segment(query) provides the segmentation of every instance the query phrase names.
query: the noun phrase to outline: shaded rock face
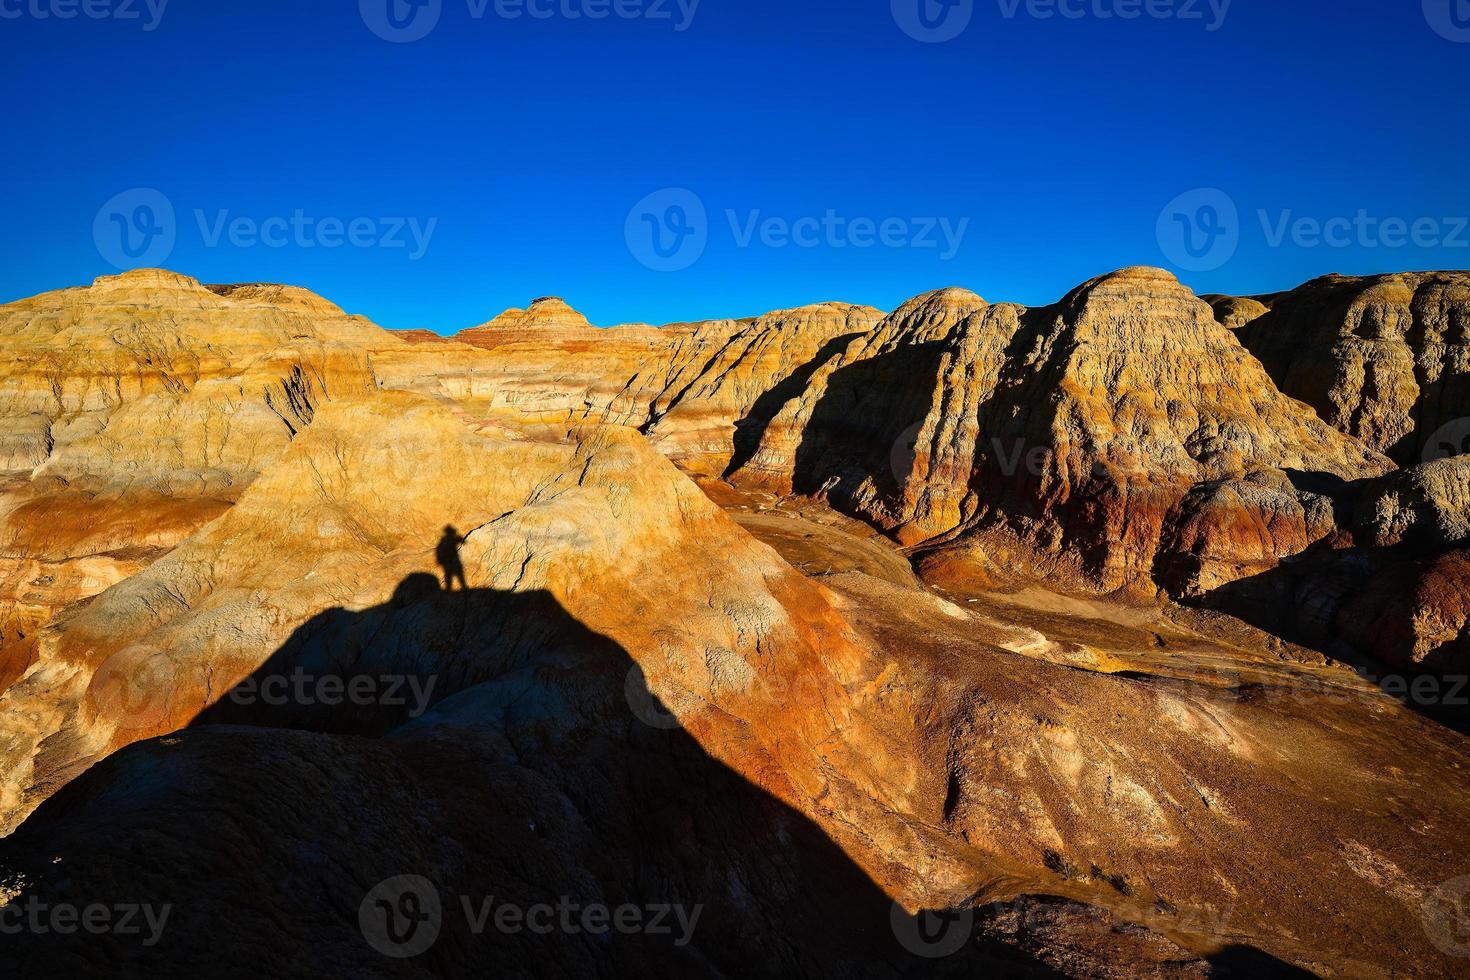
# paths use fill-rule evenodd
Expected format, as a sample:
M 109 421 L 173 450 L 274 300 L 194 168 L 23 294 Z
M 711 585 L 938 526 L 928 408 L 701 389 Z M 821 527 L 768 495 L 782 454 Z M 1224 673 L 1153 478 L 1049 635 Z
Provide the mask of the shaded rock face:
M 704 476 L 719 476 L 756 449 L 765 428 L 784 406 L 798 398 L 816 374 L 853 339 L 867 335 L 883 316 L 877 309 L 831 303 L 766 314 L 728 339 L 695 371 L 697 358 L 672 375 L 650 407 L 650 420 L 644 426 L 654 445 L 686 470 Z
M 1360 541 L 1374 547 L 1410 546 L 1420 552 L 1441 551 L 1453 546 L 1470 544 L 1470 456 L 1457 456 L 1420 465 L 1368 482 L 1363 486 L 1355 517 L 1355 530 Z
M 1326 521 L 1319 542 L 1297 555 L 1291 565 L 1261 572 L 1244 581 L 1216 586 L 1206 597 L 1207 602 L 1282 636 L 1352 659 L 1366 655 L 1388 664 L 1458 675 L 1470 668 L 1470 579 L 1465 576 L 1466 547 L 1470 545 L 1470 457 L 1458 457 L 1425 464 L 1336 489 L 1333 503 L 1339 530 Z
M 1324 420 L 1406 465 L 1470 450 L 1470 364 L 1470 272 L 1411 273 L 1363 278 L 1334 276 L 1317 279 L 1279 298 L 1270 311 L 1240 331 L 1241 340 L 1261 361 L 1282 391 L 1311 405 Z
M 850 347 L 823 387 L 813 386 L 789 418 L 736 479 L 825 496 L 841 508 L 875 521 L 909 546 L 939 545 L 930 567 L 981 574 L 1018 562 L 1074 587 L 1101 590 L 1150 587 L 1166 536 L 1199 567 L 1187 574 L 1167 570 L 1160 583 L 1184 593 L 1294 554 L 1330 528 L 1327 501 L 1291 486 L 1286 470 L 1353 479 L 1385 473 L 1388 461 L 1322 423 L 1275 389 L 1259 364 L 1187 289 L 1161 270 L 1135 269 L 1088 282 L 1055 307 L 1031 310 L 1009 304 L 956 304 L 942 293 L 898 312 L 864 343 Z M 936 318 L 919 330 L 908 322 L 915 314 Z

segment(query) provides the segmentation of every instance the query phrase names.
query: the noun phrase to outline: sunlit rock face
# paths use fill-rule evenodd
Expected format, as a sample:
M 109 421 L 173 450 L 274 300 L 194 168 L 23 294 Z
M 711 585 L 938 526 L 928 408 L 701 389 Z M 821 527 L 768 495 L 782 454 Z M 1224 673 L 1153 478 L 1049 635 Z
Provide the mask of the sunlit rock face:
M 1311 405 L 1326 421 L 1406 465 L 1470 450 L 1470 331 L 1470 272 L 1433 272 L 1364 277 L 1326 276 L 1277 298 L 1270 311 L 1239 331 L 1243 343 L 1258 356 L 1282 391 Z
M 368 350 L 386 333 L 303 289 L 277 286 L 203 287 L 195 279 L 160 270 L 139 270 L 0 307 L 0 459 L 7 490 L 0 502 L 0 685 L 15 677 L 31 658 L 36 630 L 60 610 L 131 575 L 217 516 L 310 425 L 318 409 L 337 398 L 358 396 L 375 388 Z
M 920 298 L 845 352 L 840 364 L 768 430 L 767 442 L 736 479 L 819 495 L 888 529 L 905 545 L 939 544 L 930 566 L 986 576 L 1002 568 L 1026 567 L 1073 587 L 1100 590 L 1168 588 L 1184 594 L 1252 573 L 1304 548 L 1331 529 L 1327 500 L 1292 483 L 1287 472 L 1324 473 L 1349 481 L 1390 470 L 1388 460 L 1329 427 L 1276 389 L 1260 365 L 1189 291 L 1162 270 L 1130 269 L 1084 284 L 1054 307 L 1030 309 L 944 293 Z M 1165 540 L 1177 554 L 1160 552 Z
M 575 975 L 1172 976 L 1293 967 L 1328 976 L 1457 975 L 1427 904 L 1456 875 L 1470 816 L 1467 744 L 1324 655 L 1352 648 L 1416 670 L 1467 668 L 1467 456 L 1405 468 L 1284 393 L 1239 337 L 1267 318 L 1245 303 L 1205 303 L 1159 269 L 1128 269 L 1087 282 L 1048 308 L 991 302 L 958 287 L 920 295 L 893 312 L 829 302 L 740 319 L 599 329 L 553 298 L 455 335 L 385 331 L 300 287 L 211 284 L 151 269 L 0 306 L 0 900 L 80 903 L 109 895 L 176 908 L 159 946 L 26 935 L 15 948 L 36 973 L 132 967 L 179 973 L 286 949 L 286 974 L 449 975 L 483 969 Z M 551 901 L 702 907 L 687 939 L 476 932 L 459 909 L 490 894 L 522 906 Z M 428 878 L 452 914 L 423 953 L 396 960 L 362 917 L 379 883 L 405 873 Z M 939 958 L 907 914 L 924 908 L 959 911 L 959 943 Z M 387 678 L 397 694 L 354 701 L 339 692 Z
M 1248 297 L 1237 297 L 1218 294 L 1203 294 L 1199 297 L 1210 305 L 1218 321 L 1228 329 L 1235 331 L 1240 329 L 1266 313 L 1269 307 L 1258 298 Z

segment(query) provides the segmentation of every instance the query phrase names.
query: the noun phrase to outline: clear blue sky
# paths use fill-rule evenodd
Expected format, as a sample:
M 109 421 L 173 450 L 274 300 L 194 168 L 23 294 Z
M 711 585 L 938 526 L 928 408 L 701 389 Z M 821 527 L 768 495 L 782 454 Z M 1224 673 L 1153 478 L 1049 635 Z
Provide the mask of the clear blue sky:
M 1221 188 L 1240 209 L 1239 248 L 1223 266 L 1179 274 L 1197 290 L 1244 293 L 1280 289 L 1320 274 L 1470 267 L 1470 235 L 1449 222 L 1398 249 L 1356 231 L 1342 248 L 1271 242 L 1256 212 L 1272 217 L 1446 219 L 1470 214 L 1470 44 L 1453 41 L 1460 20 L 1433 28 L 1420 0 L 1235 0 L 1216 30 L 1209 0 L 1187 1 L 1203 18 L 1101 18 L 1130 0 L 1064 0 L 1086 16 L 1037 18 L 1015 0 L 976 0 L 968 28 L 946 43 L 921 43 L 901 30 L 890 0 L 702 0 L 685 30 L 678 0 L 601 0 L 604 9 L 667 10 L 671 17 L 566 18 L 600 0 L 533 0 L 555 16 L 504 18 L 478 0 L 443 0 L 436 29 L 415 43 L 388 43 L 369 30 L 358 0 L 170 0 L 153 30 L 147 0 L 0 0 L 0 79 L 4 83 L 1 299 L 14 299 L 116 271 L 96 242 L 103 202 L 133 188 L 156 188 L 176 210 L 176 241 L 162 265 L 208 280 L 300 283 L 388 327 L 454 331 L 543 294 L 561 295 L 599 324 L 735 316 L 833 298 L 890 308 L 924 290 L 962 284 L 992 299 L 1046 304 L 1086 277 L 1130 264 L 1172 265 L 1158 233 L 1161 208 L 1191 188 Z M 688 188 L 708 210 L 707 249 L 692 266 L 668 273 L 641 264 L 624 233 L 635 203 L 661 188 Z M 942 247 L 859 247 L 822 232 L 815 248 L 739 241 L 752 216 L 796 219 L 896 219 L 894 242 L 919 233 L 923 218 L 969 219 L 957 253 L 946 261 Z M 222 214 L 259 223 L 301 212 L 309 218 L 363 219 L 361 242 L 388 234 L 391 218 L 438 219 L 421 258 L 409 247 L 325 247 L 314 231 L 281 248 L 206 234 Z M 53 16 L 71 6 L 126 4 L 140 19 Z

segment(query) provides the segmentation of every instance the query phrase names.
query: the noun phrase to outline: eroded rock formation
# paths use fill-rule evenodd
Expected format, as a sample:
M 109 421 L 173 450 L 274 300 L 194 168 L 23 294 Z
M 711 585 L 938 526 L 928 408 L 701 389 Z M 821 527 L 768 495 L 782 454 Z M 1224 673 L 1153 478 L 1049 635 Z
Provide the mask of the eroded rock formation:
M 1331 529 L 1330 504 L 1288 474 L 1327 474 L 1345 481 L 1379 475 L 1392 468 L 1388 460 L 1336 432 L 1276 390 L 1260 365 L 1188 290 L 1162 270 L 1132 269 L 1091 281 L 1053 307 L 1032 310 L 946 292 L 919 300 L 895 313 L 866 340 L 852 344 L 830 373 L 770 427 L 767 442 L 735 480 L 822 496 L 890 530 L 906 546 L 934 546 L 927 566 L 942 575 L 990 577 L 1019 567 L 1070 587 L 1107 591 L 1164 586 L 1181 595 L 1248 575 L 1299 551 Z
M 157 947 L 92 936 L 23 935 L 17 953 L 38 971 L 132 968 L 199 973 L 224 958 L 263 958 L 283 974 L 444 975 L 473 970 L 740 975 L 1204 975 L 1233 966 L 1355 976 L 1457 972 L 1425 910 L 1442 882 L 1461 874 L 1470 800 L 1466 739 L 1414 713 L 1340 664 L 1226 616 L 1169 602 L 1195 599 L 1329 652 L 1350 641 L 1391 662 L 1462 669 L 1467 659 L 1466 459 L 1403 469 L 1282 393 L 1210 307 L 1160 270 L 1130 269 L 1086 283 L 1054 306 L 1030 310 L 951 288 L 916 298 L 891 314 L 831 302 L 742 320 L 597 330 L 559 300 L 541 300 L 453 338 L 390 334 L 302 289 L 213 285 L 149 270 L 0 307 L 0 436 L 7 631 L 0 643 L 0 897 L 15 902 L 133 901 L 175 909 Z M 686 943 L 655 935 L 555 936 L 476 929 L 460 901 L 700 907 Z M 380 883 L 405 873 L 428 879 L 444 910 L 434 942 L 407 960 L 384 954 L 366 912 Z M 958 910 L 958 943 L 940 959 L 909 916 L 920 909 Z
M 1311 405 L 1323 419 L 1406 465 L 1470 450 L 1470 336 L 1470 272 L 1435 272 L 1363 277 L 1326 276 L 1280 297 L 1268 312 L 1240 331 L 1241 341 L 1257 355 L 1282 391 Z
M 98 279 L 91 287 L 60 290 L 0 308 L 0 403 L 5 491 L 0 504 L 0 685 L 17 675 L 29 660 L 36 629 L 62 608 L 124 579 L 222 513 L 332 398 L 366 392 L 373 387 L 368 350 L 385 332 L 302 290 L 275 286 L 205 287 L 188 277 L 151 269 Z

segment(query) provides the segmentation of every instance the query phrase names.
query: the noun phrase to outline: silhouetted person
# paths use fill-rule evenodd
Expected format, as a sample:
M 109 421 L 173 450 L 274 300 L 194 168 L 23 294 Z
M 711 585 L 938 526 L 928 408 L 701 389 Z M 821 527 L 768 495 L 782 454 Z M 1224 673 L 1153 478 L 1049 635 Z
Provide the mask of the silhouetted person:
M 453 525 L 445 526 L 444 533 L 436 548 L 436 560 L 444 570 L 445 586 L 446 591 L 453 591 L 454 583 L 458 579 L 462 590 L 469 590 L 464 568 L 459 552 L 460 547 L 467 541 L 467 537 L 462 537 Z

